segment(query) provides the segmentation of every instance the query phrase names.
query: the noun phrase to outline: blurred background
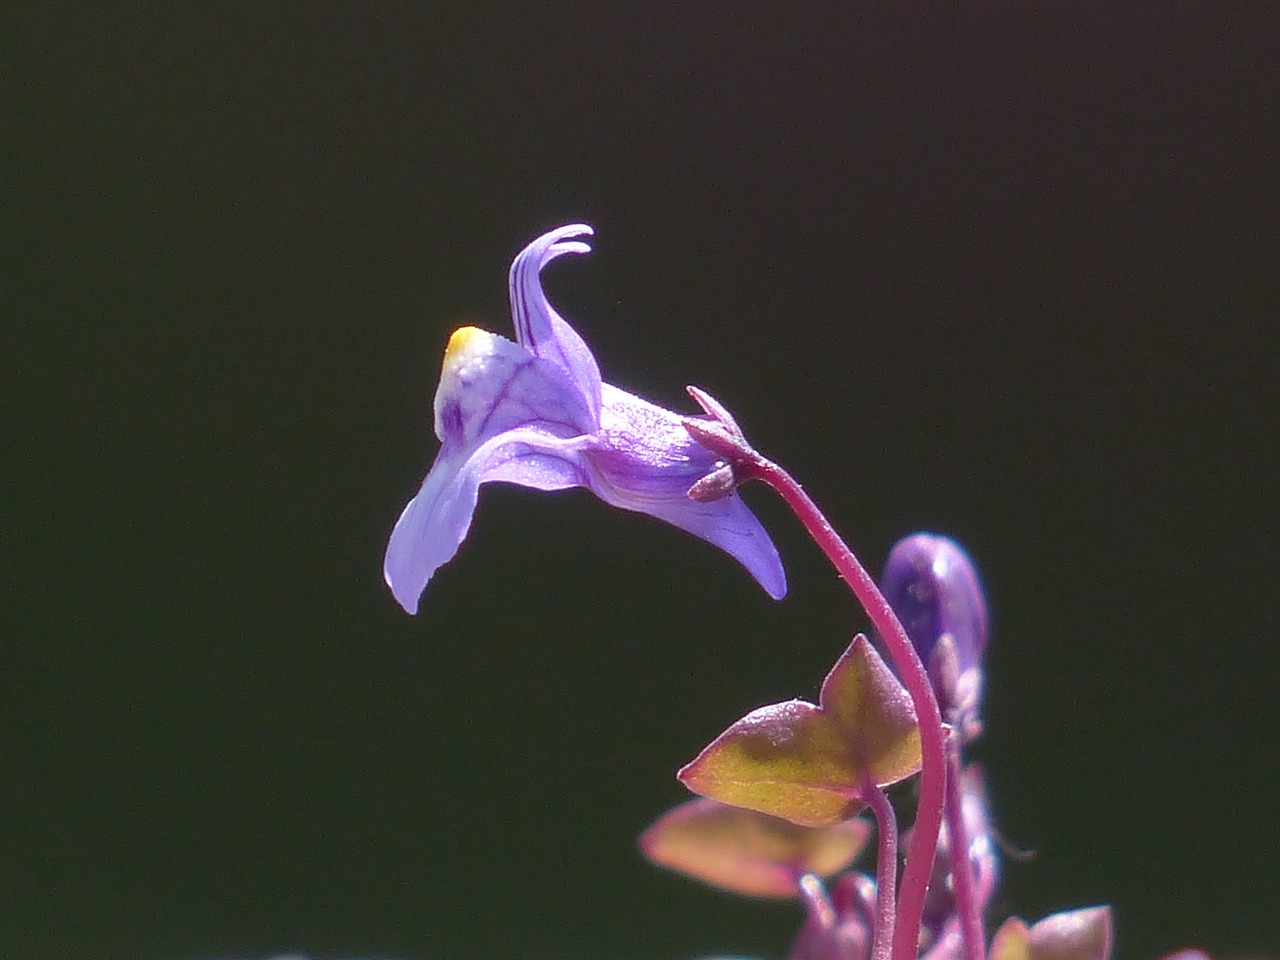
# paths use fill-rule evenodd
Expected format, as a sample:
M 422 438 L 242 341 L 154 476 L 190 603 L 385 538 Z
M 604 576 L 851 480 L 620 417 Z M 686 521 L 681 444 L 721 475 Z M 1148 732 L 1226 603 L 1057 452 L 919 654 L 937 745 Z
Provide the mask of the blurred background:
M 863 618 L 793 519 L 763 489 L 746 491 L 787 562 L 791 596 L 775 604 L 717 551 L 645 517 L 610 510 L 586 494 L 487 488 L 470 539 L 408 618 L 380 582 L 384 538 L 435 453 L 429 406 L 447 334 L 463 322 L 509 332 L 505 275 L 512 255 L 541 231 L 575 220 L 596 225 L 595 253 L 550 268 L 546 287 L 596 351 L 608 381 L 682 411 L 692 382 L 728 403 L 759 448 L 794 470 L 874 572 L 897 537 L 924 528 L 957 536 L 981 566 L 993 611 L 983 761 L 1000 828 L 1034 859 L 1008 864 L 997 909 L 1031 918 L 1072 905 L 1115 904 L 1119 956 L 1143 960 L 1191 943 L 1227 958 L 1273 955 L 1280 942 L 1276 750 L 1276 223 L 1277 16 L 1269 7 L 1231 3 L 548 3 L 395 3 L 47 5 L 4 13 L 2 287 L 7 417 L 5 620 L 0 666 L 0 956 L 154 960 L 271 955 L 678 960 L 711 951 L 782 957 L 800 921 L 796 906 L 744 903 L 650 868 L 635 852 L 635 834 L 683 794 L 673 772 L 746 709 L 815 690 Z

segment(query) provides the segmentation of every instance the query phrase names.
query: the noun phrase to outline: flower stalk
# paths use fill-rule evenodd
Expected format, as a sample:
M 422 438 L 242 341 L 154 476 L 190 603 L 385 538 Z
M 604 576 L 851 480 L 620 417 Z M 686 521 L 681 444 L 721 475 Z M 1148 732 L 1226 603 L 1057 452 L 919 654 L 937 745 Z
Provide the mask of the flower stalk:
M 971 837 L 964 816 L 961 783 L 961 750 L 957 735 L 953 732 L 946 743 L 947 765 L 945 814 L 951 855 L 951 872 L 957 917 L 960 923 L 964 960 L 983 960 L 986 952 L 980 904 L 976 893 L 973 868 L 970 852 Z
M 945 805 L 946 765 L 943 722 L 931 682 L 921 660 L 904 627 L 873 579 L 808 494 L 784 468 L 762 456 L 747 442 L 740 428 L 724 407 L 699 388 L 687 388 L 713 421 L 685 420 L 685 426 L 694 437 L 727 461 L 737 485 L 756 478 L 766 483 L 779 494 L 848 585 L 884 643 L 914 707 L 921 734 L 921 766 L 918 803 L 911 844 L 903 870 L 896 908 L 896 924 L 892 944 L 891 960 L 913 960 L 917 956 L 920 925 Z
M 943 815 L 946 774 L 941 715 L 924 667 L 899 620 L 869 574 L 807 493 L 782 467 L 759 456 L 739 474 L 745 479 L 756 477 L 776 489 L 847 583 L 883 640 L 909 694 L 920 725 L 922 762 L 917 810 L 913 826 L 913 841 L 907 855 L 899 888 L 891 956 L 895 960 L 914 960 L 917 954 L 919 932 L 927 887 Z

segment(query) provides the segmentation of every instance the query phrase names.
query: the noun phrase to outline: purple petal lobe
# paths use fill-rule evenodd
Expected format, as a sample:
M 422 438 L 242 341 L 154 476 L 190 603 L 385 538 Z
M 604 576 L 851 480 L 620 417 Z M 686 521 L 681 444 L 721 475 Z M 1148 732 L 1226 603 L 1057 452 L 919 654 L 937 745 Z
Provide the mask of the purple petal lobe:
M 417 494 L 405 507 L 391 535 L 384 561 L 384 577 L 399 603 L 410 613 L 416 612 L 419 597 L 433 573 L 453 556 L 469 528 L 481 482 L 506 481 L 546 490 L 584 485 L 586 472 L 580 461 L 591 442 L 592 418 L 562 367 L 535 357 L 515 343 L 475 328 L 463 328 L 454 334 L 447 349 L 435 402 L 435 427 L 443 446 Z
M 718 467 L 714 454 L 693 440 L 684 426 L 684 417 L 604 383 L 598 444 L 589 461 L 593 468 L 589 484 L 595 494 L 612 505 L 649 514 L 713 543 L 738 560 L 774 600 L 786 594 L 786 579 L 777 550 L 765 530 L 736 493 L 708 502 L 693 501 L 687 494 L 691 486 Z
M 478 496 L 478 481 L 472 473 L 464 473 L 465 463 L 438 458 L 417 493 L 404 508 L 392 532 L 384 558 L 384 579 L 399 604 L 410 614 L 416 614 L 421 593 L 436 570 L 453 556 L 468 531 Z
M 479 484 L 492 481 L 507 481 L 547 491 L 583 485 L 583 472 L 579 464 L 583 451 L 590 441 L 585 438 L 561 439 L 535 429 L 519 429 L 499 434 L 464 458 L 439 456 L 415 496 L 406 506 L 394 528 L 384 557 L 384 578 L 398 602 L 409 614 L 416 614 L 420 596 L 435 571 L 454 556 L 469 528 L 478 498 Z
M 564 254 L 584 254 L 590 252 L 589 244 L 569 238 L 592 235 L 592 227 L 575 223 L 550 232 L 530 243 L 514 260 L 509 275 L 509 290 L 517 341 L 530 352 L 563 368 L 581 392 L 586 404 L 593 414 L 599 411 L 601 379 L 597 363 L 585 341 L 551 306 L 542 288 L 539 272 L 553 259 Z

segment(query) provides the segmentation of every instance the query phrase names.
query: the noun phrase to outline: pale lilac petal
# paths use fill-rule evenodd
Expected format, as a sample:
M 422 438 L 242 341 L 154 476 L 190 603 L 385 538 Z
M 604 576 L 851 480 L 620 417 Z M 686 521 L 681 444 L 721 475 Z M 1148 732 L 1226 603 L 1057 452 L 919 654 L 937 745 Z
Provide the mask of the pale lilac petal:
M 714 455 L 691 438 L 683 425 L 683 417 L 604 383 L 601 424 L 596 447 L 586 460 L 592 468 L 590 487 L 596 495 L 612 505 L 649 514 L 712 543 L 738 560 L 774 600 L 786 594 L 786 578 L 777 550 L 768 534 L 737 494 L 709 502 L 696 502 L 687 496 L 691 485 L 716 467 Z
M 490 438 L 515 427 L 535 425 L 560 437 L 594 433 L 597 421 L 567 373 L 555 363 L 535 357 L 519 345 L 500 336 L 472 327 L 464 327 L 454 333 L 446 350 L 434 404 L 434 427 L 437 435 L 450 451 L 471 449 Z
M 507 481 L 546 490 L 582 485 L 584 472 L 579 465 L 583 451 L 589 444 L 589 438 L 561 439 L 534 429 L 512 430 L 490 439 L 467 457 L 441 456 L 433 465 L 416 496 L 406 506 L 392 532 L 384 559 L 384 579 L 398 602 L 409 614 L 416 614 L 421 595 L 436 570 L 455 555 L 470 526 L 482 482 Z
M 584 340 L 556 311 L 548 301 L 541 285 L 540 272 L 549 261 L 564 254 L 584 254 L 591 251 L 587 243 L 568 239 L 592 234 L 592 227 L 575 223 L 549 232 L 528 245 L 514 260 L 509 273 L 509 290 L 517 341 L 533 354 L 557 364 L 565 370 L 581 392 L 584 400 L 593 414 L 599 413 L 601 378 L 596 360 Z
M 475 328 L 463 328 L 452 335 L 442 366 L 441 378 L 434 403 L 436 431 L 443 444 L 417 495 L 405 507 L 392 533 L 384 561 L 384 578 L 398 601 L 410 613 L 416 612 L 419 596 L 435 571 L 455 554 L 470 525 L 481 482 L 503 480 L 541 489 L 557 489 L 582 484 L 584 473 L 575 460 L 589 441 L 595 423 L 562 367 L 536 357 L 512 341 Z
M 463 483 L 462 464 L 439 459 L 426 476 L 419 491 L 404 508 L 391 534 L 384 558 L 384 579 L 399 604 L 410 614 L 416 614 L 420 596 L 434 572 L 455 554 L 470 525 L 478 494 L 478 482 Z
M 787 588 L 785 573 L 777 550 L 764 528 L 741 499 L 735 494 L 709 504 L 700 504 L 686 498 L 687 505 L 659 503 L 641 506 L 605 499 L 617 506 L 645 512 L 707 541 L 720 548 L 740 562 L 772 599 L 779 600 L 786 596 Z

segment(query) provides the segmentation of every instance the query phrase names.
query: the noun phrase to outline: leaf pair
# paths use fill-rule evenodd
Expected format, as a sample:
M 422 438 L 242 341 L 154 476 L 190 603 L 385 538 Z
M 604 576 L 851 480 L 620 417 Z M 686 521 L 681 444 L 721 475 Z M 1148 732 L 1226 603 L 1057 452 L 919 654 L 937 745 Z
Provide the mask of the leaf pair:
M 817 705 L 798 699 L 759 708 L 732 724 L 677 775 L 692 792 L 735 806 L 783 818 L 801 826 L 823 827 L 849 820 L 864 808 L 868 791 L 895 783 L 919 771 L 921 761 L 919 729 L 909 696 L 865 636 L 858 635 L 824 680 Z

